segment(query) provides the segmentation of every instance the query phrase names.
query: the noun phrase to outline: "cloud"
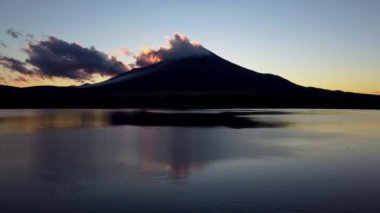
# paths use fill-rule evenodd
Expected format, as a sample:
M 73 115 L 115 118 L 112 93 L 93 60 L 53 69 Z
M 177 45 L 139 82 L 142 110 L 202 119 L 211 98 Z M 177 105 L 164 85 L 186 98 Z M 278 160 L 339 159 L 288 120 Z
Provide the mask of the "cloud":
M 3 83 L 7 83 L 6 79 L 4 77 L 0 76 L 0 84 Z
M 20 38 L 18 37 L 23 36 L 23 34 L 14 30 L 13 28 L 9 28 L 6 32 L 7 34 L 14 38 Z
M 29 41 L 34 39 L 34 35 L 32 34 L 25 34 L 21 32 L 17 31 L 12 28 L 10 28 L 6 31 L 6 35 L 7 34 L 13 38 L 19 38 L 21 37 Z
M 135 56 L 136 62 L 135 62 L 137 66 L 142 67 L 154 64 L 162 61 L 169 60 L 184 58 L 193 57 L 198 57 L 213 54 L 205 48 L 200 44 L 196 42 L 191 42 L 188 37 L 184 35 L 179 33 L 175 33 L 173 38 L 169 39 L 169 47 L 160 47 L 157 49 L 148 48 L 144 48 L 139 54 L 140 55 Z
M 5 48 L 8 46 L 2 41 L 0 41 L 0 45 Z
M 47 78 L 58 77 L 71 79 L 79 81 L 91 80 L 94 74 L 97 74 L 101 76 L 114 76 L 128 71 L 130 67 L 117 60 L 116 56 L 108 58 L 106 54 L 97 50 L 93 47 L 87 48 L 75 43 L 70 43 L 51 36 L 46 40 L 34 42 L 29 41 L 27 46 L 24 50 L 27 55 L 27 58 L 25 62 L 6 56 L 0 56 L 0 64 L 12 71 L 31 76 L 42 78 Z
M 87 81 L 94 82 L 95 76 L 112 77 L 130 70 L 136 67 L 142 67 L 154 64 L 163 61 L 191 57 L 196 57 L 213 54 L 200 44 L 195 42 L 191 42 L 187 36 L 176 32 L 173 37 L 168 40 L 169 45 L 166 47 L 162 46 L 156 49 L 152 48 L 144 48 L 138 55 L 134 55 L 129 49 L 123 48 L 109 53 L 108 55 L 92 47 L 88 48 L 84 47 L 77 43 L 71 43 L 53 36 L 48 37 L 42 41 L 35 40 L 33 35 L 18 33 L 11 28 L 6 32 L 13 37 L 23 36 L 27 45 L 25 49 L 23 49 L 26 54 L 26 60 L 24 61 L 9 57 L 0 55 L 0 64 L 11 71 L 21 73 L 23 78 L 12 79 L 15 81 L 23 81 L 28 79 L 39 80 L 50 79 L 55 77 L 71 79 L 82 82 Z M 135 61 L 128 65 L 118 60 L 118 56 L 127 56 L 132 57 Z
M 125 48 L 120 48 L 122 49 L 119 49 L 112 51 L 109 52 L 108 57 L 112 57 L 127 56 L 131 56 L 132 54 L 129 49 Z
M 77 80 L 90 80 L 93 74 L 98 74 L 102 76 L 115 76 L 129 70 L 129 67 L 118 61 L 116 57 L 108 58 L 106 54 L 95 49 L 94 47 L 88 48 L 83 47 L 75 43 L 69 43 L 60 39 L 51 36 L 47 40 L 38 42 L 35 44 L 29 43 L 29 44 L 25 51 L 28 55 L 27 63 L 37 68 L 37 72 L 42 76 L 49 77 L 59 77 Z
M 13 79 L 12 80 L 16 82 L 28 82 L 28 81 L 25 77 L 21 76 L 19 76 Z
M 380 95 L 380 91 L 375 91 L 372 93 L 379 95 Z
M 126 48 L 121 48 L 123 49 L 120 49 L 124 55 L 130 56 L 131 54 L 130 50 Z
M 28 39 L 34 39 L 34 35 L 30 34 L 27 34 L 24 36 Z
M 34 72 L 26 67 L 26 63 L 16 59 L 4 56 L 0 56 L 0 65 L 5 66 L 3 67 L 7 68 L 12 71 L 21 73 L 22 74 L 28 75 L 32 75 Z

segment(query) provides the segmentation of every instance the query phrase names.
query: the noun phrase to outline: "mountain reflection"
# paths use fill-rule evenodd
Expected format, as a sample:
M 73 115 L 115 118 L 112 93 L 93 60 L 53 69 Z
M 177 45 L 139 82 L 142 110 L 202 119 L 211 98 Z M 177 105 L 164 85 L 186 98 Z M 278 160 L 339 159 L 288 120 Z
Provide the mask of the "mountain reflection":
M 91 127 L 99 127 L 119 125 L 148 126 L 208 127 L 246 128 L 274 128 L 283 127 L 287 125 L 286 123 L 265 121 L 256 119 L 251 116 L 271 114 L 270 115 L 284 114 L 284 112 L 268 111 L 254 111 L 246 112 L 242 111 L 224 112 L 191 112 L 156 111 L 143 111 L 127 110 L 121 111 L 97 110 L 29 110 L 20 115 L 14 115 L 0 114 L 0 133 L 37 133 L 44 130 L 68 128 Z
M 293 154 L 294 148 L 277 144 L 266 143 L 258 136 L 252 133 L 242 137 L 239 132 L 235 134 L 233 130 L 229 131 L 222 129 L 184 128 L 177 128 L 173 127 L 158 131 L 150 128 L 142 130 L 144 137 L 141 141 L 140 152 L 142 159 L 145 163 L 149 162 L 158 165 L 165 165 L 165 167 L 170 173 L 173 178 L 181 178 L 186 176 L 192 171 L 199 169 L 210 163 L 227 160 L 242 159 L 257 159 L 269 157 L 285 157 Z M 147 133 L 151 136 L 146 137 Z
M 60 131 L 41 131 L 32 133 L 14 134 L 0 134 L 1 142 L 0 149 L 9 151 L 0 152 L 0 177 L 32 183 L 35 187 L 44 188 L 48 191 L 54 190 L 49 183 L 53 183 L 57 186 L 76 184 L 80 181 L 87 180 L 92 181 L 101 178 L 113 178 L 117 177 L 123 179 L 149 177 L 178 180 L 185 178 L 193 172 L 205 168 L 208 164 L 225 160 L 242 159 L 252 159 L 270 157 L 284 157 L 292 155 L 294 148 L 274 143 L 266 143 L 259 135 L 255 135 L 255 131 L 235 130 L 227 128 L 198 128 L 219 126 L 239 128 L 280 127 L 286 126 L 286 123 L 267 123 L 243 116 L 252 113 L 178 113 L 174 114 L 145 112 L 132 113 L 128 112 L 102 114 L 98 113 L 88 114 L 78 113 L 82 116 L 71 116 L 65 113 L 39 117 L 43 124 L 50 124 L 55 127 L 61 127 Z M 73 124 L 81 126 L 92 120 L 97 120 L 99 128 L 61 128 Z M 13 127 L 21 126 L 25 120 L 18 118 L 20 120 L 13 120 Z M 26 153 L 22 156 L 15 154 L 21 149 Z M 108 129 L 108 125 L 127 125 L 128 126 L 115 126 Z M 71 122 L 76 117 L 82 122 Z M 197 126 L 198 122 L 203 122 L 207 124 Z M 72 120 L 65 123 L 65 119 Z M 105 122 L 109 118 L 109 123 Z M 36 125 L 41 123 L 32 123 Z
M 183 202 L 189 202 L 185 209 L 194 213 L 205 208 L 202 204 L 198 209 L 191 209 L 194 200 L 212 202 L 216 198 L 215 205 L 226 204 L 261 202 L 260 196 L 281 203 L 287 196 L 293 202 L 291 210 L 295 210 L 300 200 L 307 207 L 311 200 L 318 204 L 330 202 L 331 198 L 343 198 L 334 211 L 347 204 L 348 199 L 352 205 L 346 211 L 366 200 L 368 205 L 375 205 L 378 192 L 376 185 L 379 175 L 375 162 L 379 160 L 378 149 L 380 116 L 378 112 L 358 111 L 325 111 L 319 114 L 298 112 L 292 115 L 282 115 L 275 112 L 257 112 L 231 111 L 231 113 L 213 110 L 182 112 L 154 111 L 138 112 L 119 110 L 33 110 L 26 112 L 10 110 L 0 115 L 3 119 L 0 123 L 0 206 L 3 212 L 24 212 L 27 208 L 34 212 L 41 212 L 63 206 L 63 212 L 78 212 L 71 209 L 90 209 L 90 212 L 124 212 L 133 209 L 143 209 L 147 206 L 158 210 L 165 203 L 171 206 L 176 205 L 168 212 L 175 212 L 183 207 Z M 149 119 L 167 115 L 167 113 L 177 113 L 173 117 L 194 120 L 181 122 L 169 117 L 161 126 Z M 208 126 L 198 126 L 194 123 L 201 115 L 210 120 Z M 235 117 L 245 125 L 232 125 L 225 120 L 236 124 Z M 267 128 L 266 123 L 279 124 Z M 366 195 L 364 199 L 355 199 L 362 194 Z M 258 123 L 260 128 L 248 127 Z M 191 113 L 190 118 L 182 114 Z M 359 196 L 352 197 L 351 191 Z M 22 129 L 24 123 L 29 129 Z M 138 125 L 135 118 L 140 118 Z M 273 206 L 270 201 L 266 206 Z M 237 206 L 231 206 L 232 211 Z M 309 196 L 304 202 L 305 195 Z M 225 210 L 222 205 L 220 211 Z
M 0 124 L 0 187 L 3 195 L 0 204 L 5 209 L 24 208 L 31 202 L 45 208 L 47 200 L 52 203 L 61 200 L 75 203 L 78 198 L 72 194 L 86 197 L 99 191 L 103 193 L 116 192 L 122 188 L 122 194 L 129 193 L 133 196 L 140 196 L 163 183 L 188 183 L 192 176 L 210 170 L 211 165 L 239 159 L 285 158 L 294 155 L 295 148 L 278 143 L 267 143 L 268 137 L 278 137 L 273 134 L 262 135 L 249 128 L 268 127 L 274 128 L 286 126 L 286 123 L 266 123 L 257 121 L 242 113 L 206 113 L 201 115 L 197 113 L 168 115 L 161 112 L 123 112 L 97 111 L 89 112 L 58 110 L 51 112 L 34 111 L 25 115 L 2 117 Z M 14 200 L 21 202 L 20 206 L 13 206 Z M 208 124 L 197 126 L 197 122 L 204 122 Z M 152 119 L 162 118 L 159 122 Z
M 115 112 L 110 114 L 109 120 L 111 125 L 126 125 L 149 126 L 168 126 L 191 127 L 215 127 L 219 126 L 233 128 L 263 128 L 261 127 L 269 128 L 284 127 L 287 123 L 274 122 L 270 122 L 255 120 L 246 116 L 258 114 L 263 112 L 229 112 L 209 113 L 201 112 L 203 113 L 186 112 L 188 113 L 169 112 Z M 277 112 L 267 112 L 268 114 Z
M 187 178 L 192 172 L 202 169 L 211 163 L 227 160 L 242 159 L 257 159 L 271 157 L 286 157 L 292 155 L 294 148 L 278 144 L 268 143 L 253 134 L 249 134 L 243 137 L 227 129 L 184 128 L 166 127 L 161 129 L 134 127 L 132 128 L 100 129 L 84 129 L 77 131 L 71 129 L 62 131 L 44 132 L 35 136 L 33 146 L 26 143 L 24 148 L 28 150 L 28 158 L 16 156 L 11 153 L 5 153 L 0 157 L 3 162 L 14 162 L 26 160 L 19 165 L 23 165 L 26 161 L 29 167 L 10 168 L 15 175 L 14 170 L 22 170 L 16 179 L 27 177 L 39 187 L 46 187 L 46 191 L 54 191 L 49 183 L 75 185 L 79 181 L 89 180 L 90 182 L 101 178 L 113 178 L 117 177 L 121 179 L 138 178 L 143 177 L 176 180 Z M 7 143 L 3 146 L 11 147 L 20 145 Z M 2 171 L 3 175 L 8 172 Z M 7 168 L 2 165 L 2 169 Z

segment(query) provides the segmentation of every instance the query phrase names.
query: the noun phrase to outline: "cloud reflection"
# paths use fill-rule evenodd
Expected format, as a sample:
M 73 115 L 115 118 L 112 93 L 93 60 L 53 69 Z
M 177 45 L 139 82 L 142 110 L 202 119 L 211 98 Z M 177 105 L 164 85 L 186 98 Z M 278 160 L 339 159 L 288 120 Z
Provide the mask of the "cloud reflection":
M 31 110 L 17 115 L 7 114 L 7 111 L 0 112 L 0 134 L 19 133 L 37 133 L 41 131 L 53 129 L 92 127 L 117 126 L 121 125 L 142 126 L 204 127 L 248 128 L 279 128 L 284 127 L 289 124 L 282 122 L 277 122 L 261 120 L 254 117 L 255 115 L 272 114 L 274 115 L 283 113 L 272 111 L 256 111 L 246 112 L 242 111 L 228 112 L 197 112 L 141 111 L 130 110 L 124 111 L 96 110 Z

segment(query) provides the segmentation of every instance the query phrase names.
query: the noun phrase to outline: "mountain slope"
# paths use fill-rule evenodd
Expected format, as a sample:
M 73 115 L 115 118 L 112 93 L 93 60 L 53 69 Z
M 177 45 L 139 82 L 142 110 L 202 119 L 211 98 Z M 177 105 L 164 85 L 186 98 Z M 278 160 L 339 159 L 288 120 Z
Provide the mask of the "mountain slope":
M 133 92 L 157 92 L 161 91 L 170 92 L 245 92 L 292 92 L 303 89 L 303 88 L 292 83 L 278 76 L 258 73 L 241 67 L 225 60 L 215 55 L 180 59 L 163 62 L 141 69 L 136 70 L 126 73 L 104 82 L 87 87 L 98 90 Z

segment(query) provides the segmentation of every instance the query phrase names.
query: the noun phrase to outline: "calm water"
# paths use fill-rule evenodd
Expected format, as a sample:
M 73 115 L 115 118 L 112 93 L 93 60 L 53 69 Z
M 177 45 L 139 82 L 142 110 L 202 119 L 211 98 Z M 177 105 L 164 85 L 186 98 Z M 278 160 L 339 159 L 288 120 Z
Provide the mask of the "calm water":
M 0 110 L 0 212 L 149 212 L 153 211 L 178 212 L 380 212 L 380 111 L 329 110 L 235 110 L 170 111 L 98 110 Z

